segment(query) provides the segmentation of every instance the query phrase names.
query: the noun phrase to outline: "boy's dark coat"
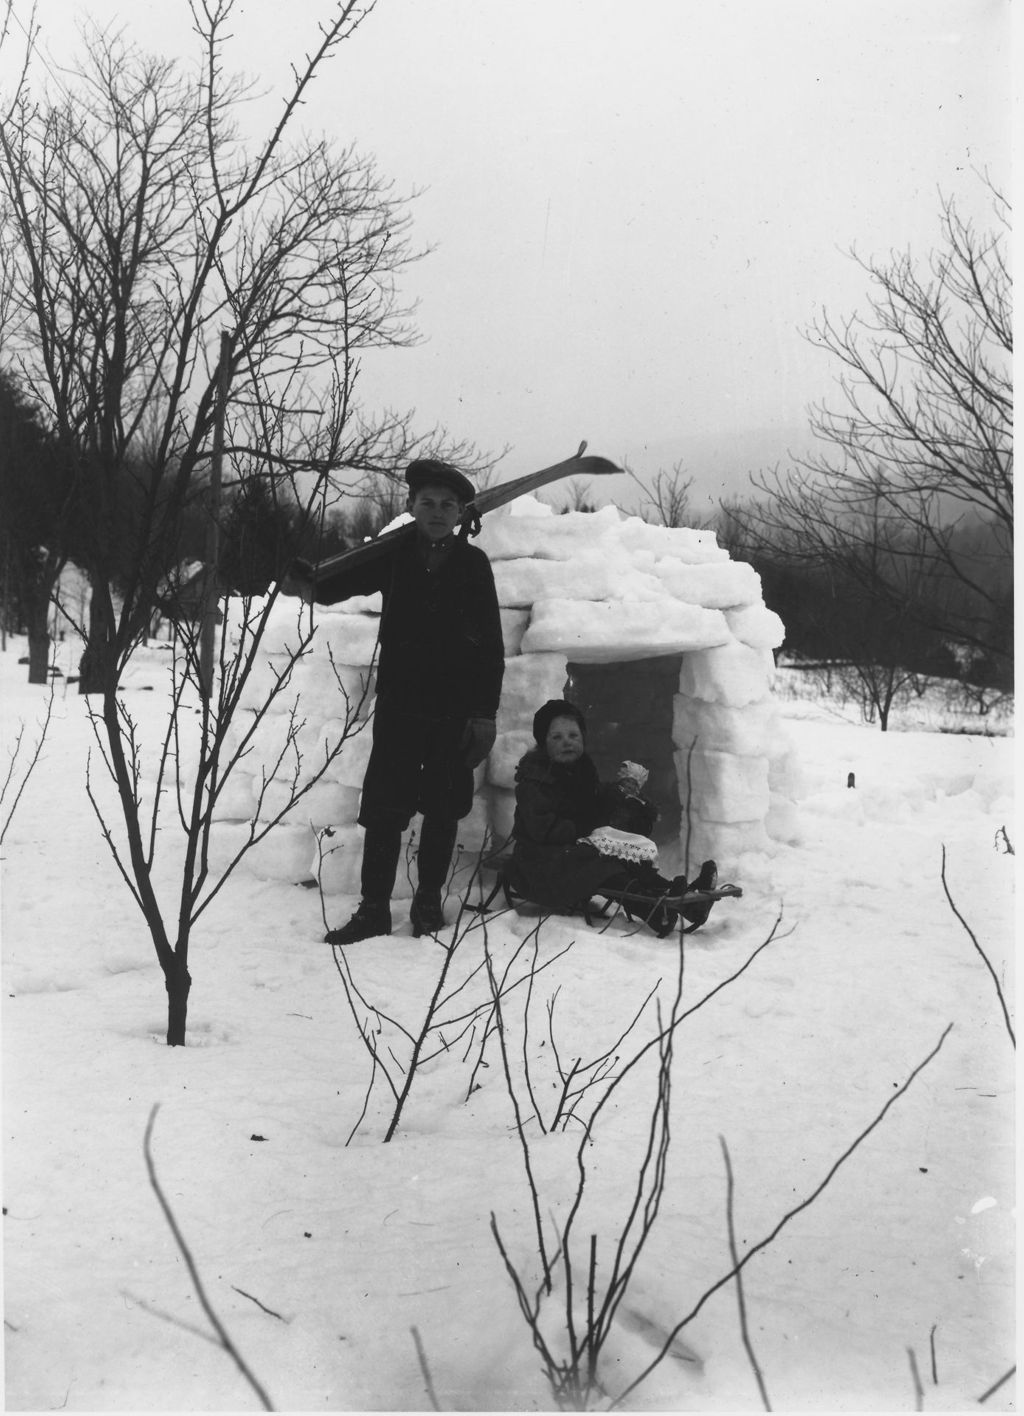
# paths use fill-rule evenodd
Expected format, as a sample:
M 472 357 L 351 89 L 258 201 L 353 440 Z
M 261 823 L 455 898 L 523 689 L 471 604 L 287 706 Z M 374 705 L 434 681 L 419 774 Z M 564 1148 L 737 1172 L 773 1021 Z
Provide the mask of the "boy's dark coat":
M 494 718 L 499 704 L 505 654 L 492 568 L 484 552 L 457 537 L 446 560 L 436 570 L 428 571 L 417 550 L 414 527 L 408 536 L 397 541 L 395 551 L 364 566 L 340 572 L 316 587 L 316 601 L 329 604 L 354 596 L 383 593 L 377 694 L 403 711 L 429 717 Z

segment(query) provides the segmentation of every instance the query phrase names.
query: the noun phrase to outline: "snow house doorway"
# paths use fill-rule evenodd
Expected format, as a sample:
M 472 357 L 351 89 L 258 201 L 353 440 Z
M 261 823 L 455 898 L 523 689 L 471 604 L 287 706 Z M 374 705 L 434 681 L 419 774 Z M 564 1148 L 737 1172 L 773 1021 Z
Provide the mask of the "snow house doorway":
M 657 807 L 658 817 L 653 833 L 656 843 L 674 850 L 678 846 L 682 809 L 674 752 L 673 733 L 674 698 L 678 691 L 683 654 L 678 653 L 619 662 L 567 663 L 566 699 L 580 709 L 587 722 L 587 748 L 602 781 L 614 781 L 621 761 L 628 760 L 644 765 L 650 774 L 643 794 Z

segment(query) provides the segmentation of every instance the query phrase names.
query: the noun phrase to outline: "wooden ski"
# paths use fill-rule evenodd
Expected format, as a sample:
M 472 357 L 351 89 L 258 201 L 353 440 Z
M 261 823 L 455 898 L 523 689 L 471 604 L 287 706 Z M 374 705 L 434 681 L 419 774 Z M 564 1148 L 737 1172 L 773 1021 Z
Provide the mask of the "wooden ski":
M 464 524 L 514 500 L 519 497 L 568 476 L 598 476 L 619 473 L 623 470 L 608 459 L 593 455 L 584 455 L 587 443 L 583 441 L 574 457 L 493 487 L 481 489 L 467 507 L 463 520 Z M 408 529 L 402 525 L 360 545 L 323 559 L 315 565 L 299 560 L 294 563 L 295 573 L 316 585 L 343 571 L 368 563 L 387 551 Z

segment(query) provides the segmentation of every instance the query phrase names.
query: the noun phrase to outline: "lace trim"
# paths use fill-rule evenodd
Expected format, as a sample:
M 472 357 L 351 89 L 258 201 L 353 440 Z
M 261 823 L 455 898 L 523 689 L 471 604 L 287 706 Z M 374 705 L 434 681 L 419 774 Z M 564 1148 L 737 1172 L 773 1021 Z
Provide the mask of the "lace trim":
M 631 863 L 656 862 L 658 858 L 658 849 L 654 841 L 648 837 L 606 826 L 597 829 L 589 835 L 578 839 L 592 845 L 603 855 L 621 859 Z

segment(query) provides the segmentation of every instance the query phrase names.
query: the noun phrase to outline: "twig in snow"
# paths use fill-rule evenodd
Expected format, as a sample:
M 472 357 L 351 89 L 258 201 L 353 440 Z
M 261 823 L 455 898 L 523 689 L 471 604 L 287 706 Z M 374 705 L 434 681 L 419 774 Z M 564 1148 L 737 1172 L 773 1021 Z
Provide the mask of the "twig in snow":
M 761 1369 L 753 1349 L 748 1327 L 742 1275 L 738 1267 L 739 1255 L 736 1241 L 734 1219 L 734 1178 L 729 1150 L 724 1137 L 720 1135 L 719 1139 L 725 1163 L 727 1180 L 726 1208 L 730 1256 L 736 1271 L 736 1288 L 742 1341 L 756 1381 L 765 1411 L 772 1410 Z
M 982 1404 L 998 1391 L 1016 1372 L 1016 1365 L 1014 1365 L 1000 1378 L 991 1386 L 977 1399 L 979 1404 Z
M 155 1103 L 151 1111 L 144 1135 L 144 1155 L 150 1182 L 187 1268 L 198 1298 L 225 1351 L 229 1354 L 243 1377 L 249 1384 L 260 1400 L 265 1410 L 271 1411 L 275 1409 L 264 1389 L 250 1370 L 238 1352 L 211 1305 L 202 1284 L 191 1252 L 157 1178 L 151 1150 L 151 1138 L 159 1103 Z
M 938 1385 L 936 1354 L 935 1336 L 937 1325 L 933 1325 L 930 1331 L 929 1338 L 931 1362 L 931 1370 L 933 1385 Z
M 437 1399 L 428 1363 L 419 1332 L 416 1326 L 410 1328 L 413 1337 L 422 1374 L 424 1379 L 426 1390 L 434 1410 L 438 1412 L 442 1409 Z
M 232 1285 L 233 1290 L 256 1304 L 261 1310 L 283 1322 L 288 1322 L 281 1314 L 269 1308 L 253 1295 L 245 1291 L 234 1285 Z
M 913 1347 L 908 1347 L 907 1352 L 914 1385 L 915 1397 L 915 1410 L 921 1412 L 924 1408 L 924 1391 L 919 1372 L 915 1353 Z
M 950 893 L 946 878 L 946 851 L 944 843 L 942 849 L 942 859 L 941 880 L 946 897 L 951 909 L 967 933 L 993 979 L 1006 1027 L 1012 1043 L 1015 1049 L 1015 1035 L 1002 989 L 996 972 L 973 932 L 957 908 Z

